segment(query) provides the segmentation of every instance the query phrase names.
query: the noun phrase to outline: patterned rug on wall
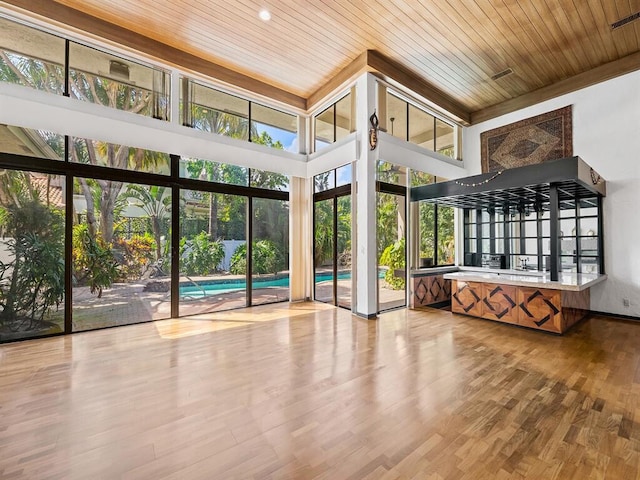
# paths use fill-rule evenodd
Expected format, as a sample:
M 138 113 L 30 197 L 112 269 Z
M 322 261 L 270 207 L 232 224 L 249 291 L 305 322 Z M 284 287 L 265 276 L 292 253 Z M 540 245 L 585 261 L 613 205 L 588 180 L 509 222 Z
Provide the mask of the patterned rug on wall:
M 481 152 L 482 172 L 485 173 L 519 167 L 572 156 L 573 152 L 572 139 L 572 105 L 562 108 L 481 133 Z

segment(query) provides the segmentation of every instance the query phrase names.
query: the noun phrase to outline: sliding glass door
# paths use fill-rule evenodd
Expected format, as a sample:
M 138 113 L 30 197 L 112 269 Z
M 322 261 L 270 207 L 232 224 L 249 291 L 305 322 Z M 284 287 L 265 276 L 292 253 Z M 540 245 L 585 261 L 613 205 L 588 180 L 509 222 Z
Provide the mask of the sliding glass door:
M 246 290 L 246 220 L 247 198 L 243 196 L 191 190 L 181 190 L 180 240 L 179 254 L 180 258 L 179 311 L 180 316 L 219 311 L 247 306 Z
M 347 184 L 337 187 L 324 190 L 315 194 L 314 199 L 314 288 L 316 300 L 351 309 L 352 284 L 351 272 L 351 185 Z

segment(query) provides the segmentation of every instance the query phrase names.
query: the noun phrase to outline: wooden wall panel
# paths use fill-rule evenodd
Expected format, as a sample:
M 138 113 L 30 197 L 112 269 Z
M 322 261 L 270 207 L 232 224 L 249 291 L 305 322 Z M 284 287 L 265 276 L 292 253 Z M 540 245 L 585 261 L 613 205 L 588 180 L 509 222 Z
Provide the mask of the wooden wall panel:
M 428 306 L 434 304 L 444 302 L 451 299 L 451 280 L 444 279 L 442 274 L 426 276 L 413 277 L 413 284 L 412 307 Z
M 518 323 L 523 326 L 541 329 L 558 333 L 562 333 L 561 293 L 557 290 L 518 287 Z
M 518 323 L 517 292 L 518 288 L 514 286 L 491 284 L 483 284 L 482 294 L 483 312 L 483 318 L 493 320 L 516 324 Z
M 475 282 L 466 282 L 457 280 L 452 283 L 452 312 L 481 317 L 482 315 L 482 304 L 483 284 Z

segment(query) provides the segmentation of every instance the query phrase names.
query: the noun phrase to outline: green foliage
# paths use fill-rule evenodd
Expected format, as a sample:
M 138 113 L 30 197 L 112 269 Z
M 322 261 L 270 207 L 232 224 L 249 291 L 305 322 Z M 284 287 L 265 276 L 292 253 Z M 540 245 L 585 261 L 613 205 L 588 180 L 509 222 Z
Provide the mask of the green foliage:
M 143 210 L 150 220 L 155 241 L 156 251 L 156 260 L 162 259 L 161 245 L 161 240 L 164 222 L 170 218 L 171 208 L 171 196 L 170 189 L 166 187 L 156 186 L 147 186 L 136 184 L 128 184 L 125 195 L 133 205 Z
M 64 277 L 64 214 L 58 209 L 49 208 L 33 198 L 4 208 L 0 217 L 5 234 L 9 237 L 7 244 L 12 259 L 6 263 L 0 261 L 0 305 L 2 309 L 0 316 L 0 323 L 11 326 L 28 319 L 32 328 L 34 320 L 41 321 L 46 313 L 54 306 L 58 307 L 64 297 L 65 282 Z
M 101 298 L 102 290 L 111 286 L 114 281 L 118 278 L 119 274 L 117 263 L 109 246 L 101 238 L 95 239 L 90 233 L 87 224 L 80 224 L 73 227 L 73 261 L 74 275 L 78 283 L 89 285 L 91 294 L 97 293 L 99 298 Z
M 389 267 L 385 274 L 385 281 L 393 290 L 401 290 L 405 288 L 405 278 L 395 276 L 395 269 L 404 270 L 406 264 L 405 247 L 405 239 L 402 238 L 391 245 L 390 245 L 385 248 L 380 258 L 380 265 Z
M 398 214 L 399 210 L 404 210 L 405 197 L 401 197 L 396 195 L 385 193 L 377 193 L 377 251 L 379 255 L 387 246 L 392 244 L 398 240 Z
M 119 279 L 124 281 L 129 280 L 137 280 L 141 278 L 154 257 L 154 253 L 155 243 L 153 238 L 148 232 L 143 235 L 135 235 L 130 239 L 119 239 L 115 241 L 115 245 L 121 256 L 119 260 Z
M 420 242 L 420 257 L 434 257 L 435 249 L 437 246 L 438 262 L 440 265 L 453 263 L 455 246 L 454 237 L 454 209 L 450 207 L 438 206 L 438 218 L 437 227 L 435 224 L 435 205 L 422 202 L 419 208 Z M 438 229 L 438 245 L 434 245 L 435 235 L 435 228 Z
M 332 262 L 333 254 L 333 199 L 319 201 L 314 203 L 315 227 L 314 237 L 315 245 L 315 255 L 314 259 L 316 267 L 327 265 L 327 262 Z M 337 242 L 338 256 L 344 260 L 343 265 L 350 265 L 351 237 L 351 196 L 343 196 L 338 198 L 337 203 L 337 213 L 338 221 Z
M 276 273 L 284 268 L 284 259 L 281 252 L 271 240 L 261 240 L 252 243 L 253 257 L 253 274 L 257 274 Z M 234 274 L 245 274 L 247 269 L 247 247 L 246 243 L 237 247 L 232 256 L 230 270 Z
M 181 273 L 188 275 L 207 275 L 215 271 L 224 258 L 224 247 L 221 241 L 210 241 L 208 233 L 204 231 L 190 239 L 183 237 L 180 241 L 180 265 Z

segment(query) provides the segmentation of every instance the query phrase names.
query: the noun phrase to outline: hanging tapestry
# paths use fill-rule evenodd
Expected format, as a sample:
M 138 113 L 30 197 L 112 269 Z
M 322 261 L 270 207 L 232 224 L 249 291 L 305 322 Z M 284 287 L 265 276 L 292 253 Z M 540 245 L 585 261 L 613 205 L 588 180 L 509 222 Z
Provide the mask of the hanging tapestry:
M 502 170 L 540 163 L 551 160 L 573 156 L 572 135 L 572 105 L 549 112 L 481 133 L 481 160 L 483 173 Z

